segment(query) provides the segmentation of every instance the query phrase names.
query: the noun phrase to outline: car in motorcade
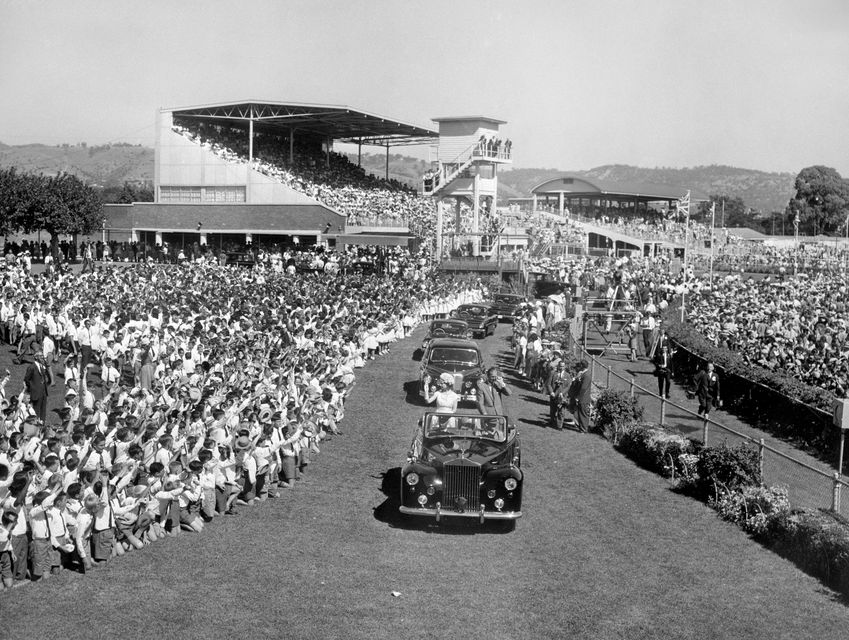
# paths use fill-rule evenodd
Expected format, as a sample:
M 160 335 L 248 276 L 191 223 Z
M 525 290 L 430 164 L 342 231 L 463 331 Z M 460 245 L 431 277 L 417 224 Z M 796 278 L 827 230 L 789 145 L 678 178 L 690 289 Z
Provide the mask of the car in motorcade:
M 492 311 L 496 316 L 500 320 L 504 319 L 512 321 L 517 317 L 519 308 L 522 303 L 526 302 L 526 298 L 522 295 L 503 293 L 496 293 L 489 304 Z
M 471 338 L 472 336 L 468 323 L 463 320 L 452 318 L 444 318 L 432 320 L 424 337 L 421 346 L 422 352 L 424 352 L 431 340 L 438 338 L 449 338 L 453 337 L 460 338 Z
M 472 334 L 484 338 L 489 335 L 494 334 L 498 323 L 498 316 L 492 312 L 491 307 L 487 304 L 476 304 L 469 303 L 462 304 L 450 312 L 449 317 L 462 320 L 467 323 Z
M 523 479 L 520 440 L 515 426 L 507 416 L 460 412 L 449 414 L 426 412 L 417 425 L 407 459 L 401 470 L 400 512 L 406 515 L 432 518 L 437 522 L 453 518 L 476 518 L 481 523 L 488 521 L 502 521 L 507 528 L 512 528 L 522 515 L 521 507 Z
M 426 398 L 433 392 L 433 387 L 443 373 L 448 373 L 454 381 L 453 389 L 460 397 L 460 401 L 472 403 L 476 403 L 478 381 L 486 375 L 480 350 L 474 341 L 460 338 L 438 338 L 430 341 L 422 357 L 420 371 L 419 390 L 422 398 Z

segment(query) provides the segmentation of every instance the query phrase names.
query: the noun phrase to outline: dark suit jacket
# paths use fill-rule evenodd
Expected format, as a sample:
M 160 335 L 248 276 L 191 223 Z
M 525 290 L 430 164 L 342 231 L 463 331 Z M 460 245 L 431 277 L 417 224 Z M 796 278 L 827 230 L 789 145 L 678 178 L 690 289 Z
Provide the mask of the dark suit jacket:
M 571 383 L 569 390 L 569 398 L 584 407 L 589 407 L 591 404 L 591 397 L 592 381 L 589 369 L 587 369 Z
M 32 400 L 37 401 L 48 396 L 47 373 L 43 369 L 39 370 L 37 363 L 31 363 L 28 367 L 24 377 L 24 382 Z

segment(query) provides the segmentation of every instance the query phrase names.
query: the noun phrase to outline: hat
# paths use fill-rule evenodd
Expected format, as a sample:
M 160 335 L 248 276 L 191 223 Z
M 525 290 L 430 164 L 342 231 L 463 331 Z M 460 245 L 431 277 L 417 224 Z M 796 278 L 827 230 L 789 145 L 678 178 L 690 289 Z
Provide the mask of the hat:
M 272 417 L 272 412 L 270 408 L 263 408 L 260 412 L 258 418 L 260 423 L 265 423 L 270 421 Z
M 249 436 L 241 436 L 237 438 L 234 444 L 234 451 L 241 451 L 245 450 L 249 448 L 251 443 Z
M 66 392 L 65 396 L 66 398 L 75 396 L 78 394 L 77 393 L 73 388 L 69 388 Z
M 149 488 L 147 485 L 135 485 L 130 489 L 130 494 L 135 500 L 140 500 L 148 496 Z

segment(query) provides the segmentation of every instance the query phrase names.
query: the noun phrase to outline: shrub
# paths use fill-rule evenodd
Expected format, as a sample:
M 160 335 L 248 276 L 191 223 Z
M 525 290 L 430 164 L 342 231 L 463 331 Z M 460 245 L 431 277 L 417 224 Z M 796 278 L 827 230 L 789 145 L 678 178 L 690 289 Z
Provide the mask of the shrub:
M 808 573 L 822 579 L 826 584 L 839 591 L 845 596 L 849 596 L 849 527 L 835 519 L 832 515 L 816 511 L 804 511 L 792 514 L 785 518 L 773 536 L 772 550 L 795 563 Z
M 718 499 L 718 495 L 721 490 L 732 491 L 742 486 L 749 485 L 759 486 L 761 482 L 758 451 L 745 443 L 732 448 L 723 443 L 720 447 L 706 447 L 701 450 L 696 467 L 697 477 L 693 487 L 697 497 L 703 500 Z
M 617 445 L 618 449 L 639 464 L 664 476 L 674 478 L 686 475 L 684 455 L 692 455 L 696 448 L 693 442 L 679 434 L 670 431 L 660 426 L 643 424 L 624 427 L 620 435 Z
M 733 490 L 721 490 L 717 499 L 711 501 L 711 505 L 724 519 L 737 524 L 747 532 L 758 537 L 765 538 L 782 526 L 790 512 L 787 487 L 778 487 L 743 486 Z
M 627 392 L 607 389 L 601 392 L 596 403 L 595 418 L 596 429 L 615 444 L 624 429 L 639 422 L 643 416 L 643 409 L 635 397 L 631 397 Z

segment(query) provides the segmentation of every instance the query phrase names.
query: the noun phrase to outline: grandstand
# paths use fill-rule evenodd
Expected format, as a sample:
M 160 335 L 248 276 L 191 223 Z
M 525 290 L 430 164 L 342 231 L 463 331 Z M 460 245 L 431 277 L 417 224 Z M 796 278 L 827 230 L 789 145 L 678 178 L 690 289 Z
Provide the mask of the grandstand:
M 436 211 L 432 201 L 388 177 L 389 150 L 393 147 L 432 143 L 438 132 L 345 106 L 271 102 L 251 100 L 241 102 L 166 109 L 158 111 L 154 175 L 155 202 L 105 206 L 104 235 L 113 240 L 132 240 L 149 244 L 208 245 L 310 244 L 326 240 L 331 244 L 382 244 L 407 245 L 416 238 L 432 237 Z M 357 144 L 360 154 L 363 145 L 384 147 L 387 155 L 386 174 L 381 178 L 366 174 L 359 164 L 332 150 L 335 142 Z
M 515 211 L 529 209 L 534 213 L 546 212 L 574 222 L 585 232 L 586 248 L 589 253 L 603 254 L 612 253 L 616 255 L 635 253 L 647 255 L 667 250 L 682 251 L 688 243 L 683 220 L 677 220 L 676 211 L 679 201 L 689 193 L 689 203 L 708 201 L 706 194 L 679 186 L 626 182 L 612 182 L 568 174 L 542 182 L 532 189 L 530 198 L 510 199 L 510 208 Z M 711 232 L 694 223 L 689 231 L 696 242 L 689 247 L 696 252 L 710 247 Z

